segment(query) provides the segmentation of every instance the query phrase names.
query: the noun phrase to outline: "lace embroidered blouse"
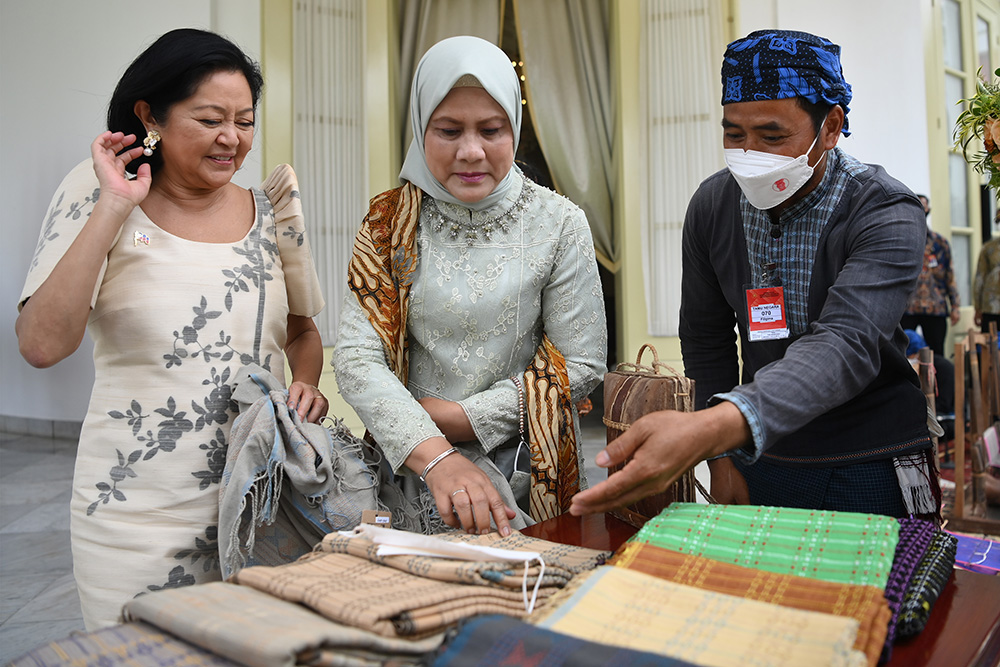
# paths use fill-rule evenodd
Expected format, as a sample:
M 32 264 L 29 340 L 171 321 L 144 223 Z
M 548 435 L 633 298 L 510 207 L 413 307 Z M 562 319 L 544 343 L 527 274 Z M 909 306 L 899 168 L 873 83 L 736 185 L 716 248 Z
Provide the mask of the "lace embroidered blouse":
M 414 448 L 428 438 L 443 435 L 416 400 L 428 396 L 460 402 L 468 417 L 484 454 L 518 434 L 518 392 L 510 376 L 520 375 L 534 356 L 544 331 L 566 358 L 573 402 L 586 397 L 605 375 L 607 333 L 603 297 L 590 230 L 584 212 L 568 200 L 515 174 L 517 182 L 497 205 L 478 212 L 424 196 L 417 235 L 418 264 L 414 274 L 408 311 L 409 385 L 404 387 L 388 367 L 382 344 L 352 292 L 344 300 L 337 344 L 332 360 L 341 394 L 350 403 L 382 448 L 394 470 L 399 471 Z

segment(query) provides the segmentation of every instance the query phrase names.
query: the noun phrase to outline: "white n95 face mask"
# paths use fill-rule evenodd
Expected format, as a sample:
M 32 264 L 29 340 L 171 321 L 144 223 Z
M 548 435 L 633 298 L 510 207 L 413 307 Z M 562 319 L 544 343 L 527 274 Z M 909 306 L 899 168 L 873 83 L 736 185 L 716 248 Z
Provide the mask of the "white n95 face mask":
M 812 177 L 815 167 L 808 164 L 809 154 L 818 141 L 818 133 L 812 144 L 806 153 L 796 158 L 752 150 L 734 149 L 724 149 L 725 159 L 728 167 L 750 204 L 759 209 L 766 210 L 777 206 L 786 201 Z

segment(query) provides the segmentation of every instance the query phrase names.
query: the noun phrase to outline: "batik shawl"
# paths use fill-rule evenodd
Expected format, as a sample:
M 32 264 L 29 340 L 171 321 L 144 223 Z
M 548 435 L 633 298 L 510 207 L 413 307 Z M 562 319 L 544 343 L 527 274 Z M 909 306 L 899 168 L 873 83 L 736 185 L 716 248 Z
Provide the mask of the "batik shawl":
M 348 286 L 357 299 L 383 344 L 389 366 L 405 387 L 408 382 L 407 317 L 408 298 L 418 257 L 416 239 L 423 192 L 413 184 L 407 184 L 374 197 L 356 239 L 354 250 L 348 269 Z M 531 453 L 532 477 L 529 514 L 536 522 L 557 516 L 568 509 L 571 497 L 579 490 L 579 465 L 568 376 L 564 357 L 546 336 L 523 376 L 527 435 Z
M 803 576 L 838 583 L 875 586 L 884 591 L 898 538 L 899 524 L 895 519 L 881 515 L 745 505 L 701 505 L 693 503 L 673 503 L 644 525 L 630 541 L 650 544 L 670 550 L 777 573 Z
M 656 653 L 706 666 L 785 665 L 865 665 L 865 655 L 852 649 L 859 625 L 855 619 L 795 609 L 702 590 L 669 582 L 640 572 L 612 566 L 604 566 L 576 579 L 530 619 L 537 625 L 587 640 Z
M 882 591 L 874 586 L 859 586 L 833 583 L 804 577 L 798 577 L 738 566 L 688 554 L 684 554 L 641 543 L 626 543 L 608 564 L 646 573 L 675 583 L 752 600 L 781 605 L 807 611 L 819 612 L 852 618 L 858 621 L 860 627 L 853 647 L 865 654 L 871 667 L 877 664 L 887 635 L 887 626 L 891 613 Z

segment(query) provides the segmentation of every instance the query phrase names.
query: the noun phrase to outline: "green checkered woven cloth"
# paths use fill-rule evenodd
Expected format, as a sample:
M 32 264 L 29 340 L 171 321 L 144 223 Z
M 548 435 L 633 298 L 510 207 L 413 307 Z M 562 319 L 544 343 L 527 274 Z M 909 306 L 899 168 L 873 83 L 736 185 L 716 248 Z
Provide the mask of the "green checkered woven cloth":
M 703 505 L 692 503 L 673 503 L 644 525 L 630 541 L 645 543 L 682 553 L 691 554 L 746 567 L 846 584 L 875 586 L 884 590 L 891 567 L 899 532 L 898 522 L 890 517 L 868 514 L 743 505 Z

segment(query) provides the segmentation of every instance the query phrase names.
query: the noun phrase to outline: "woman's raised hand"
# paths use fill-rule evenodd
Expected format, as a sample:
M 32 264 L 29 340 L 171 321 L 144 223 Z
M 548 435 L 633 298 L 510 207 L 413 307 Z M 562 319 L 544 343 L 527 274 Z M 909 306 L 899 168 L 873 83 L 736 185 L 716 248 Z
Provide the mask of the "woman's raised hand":
M 142 154 L 142 147 L 137 147 L 121 152 L 128 146 L 135 142 L 135 135 L 106 131 L 97 137 L 91 146 L 94 169 L 100 184 L 100 203 L 113 208 L 120 215 L 127 217 L 135 206 L 139 205 L 148 194 L 152 180 L 149 164 L 143 164 L 138 168 L 136 178 L 129 180 L 124 172 L 127 165 Z

